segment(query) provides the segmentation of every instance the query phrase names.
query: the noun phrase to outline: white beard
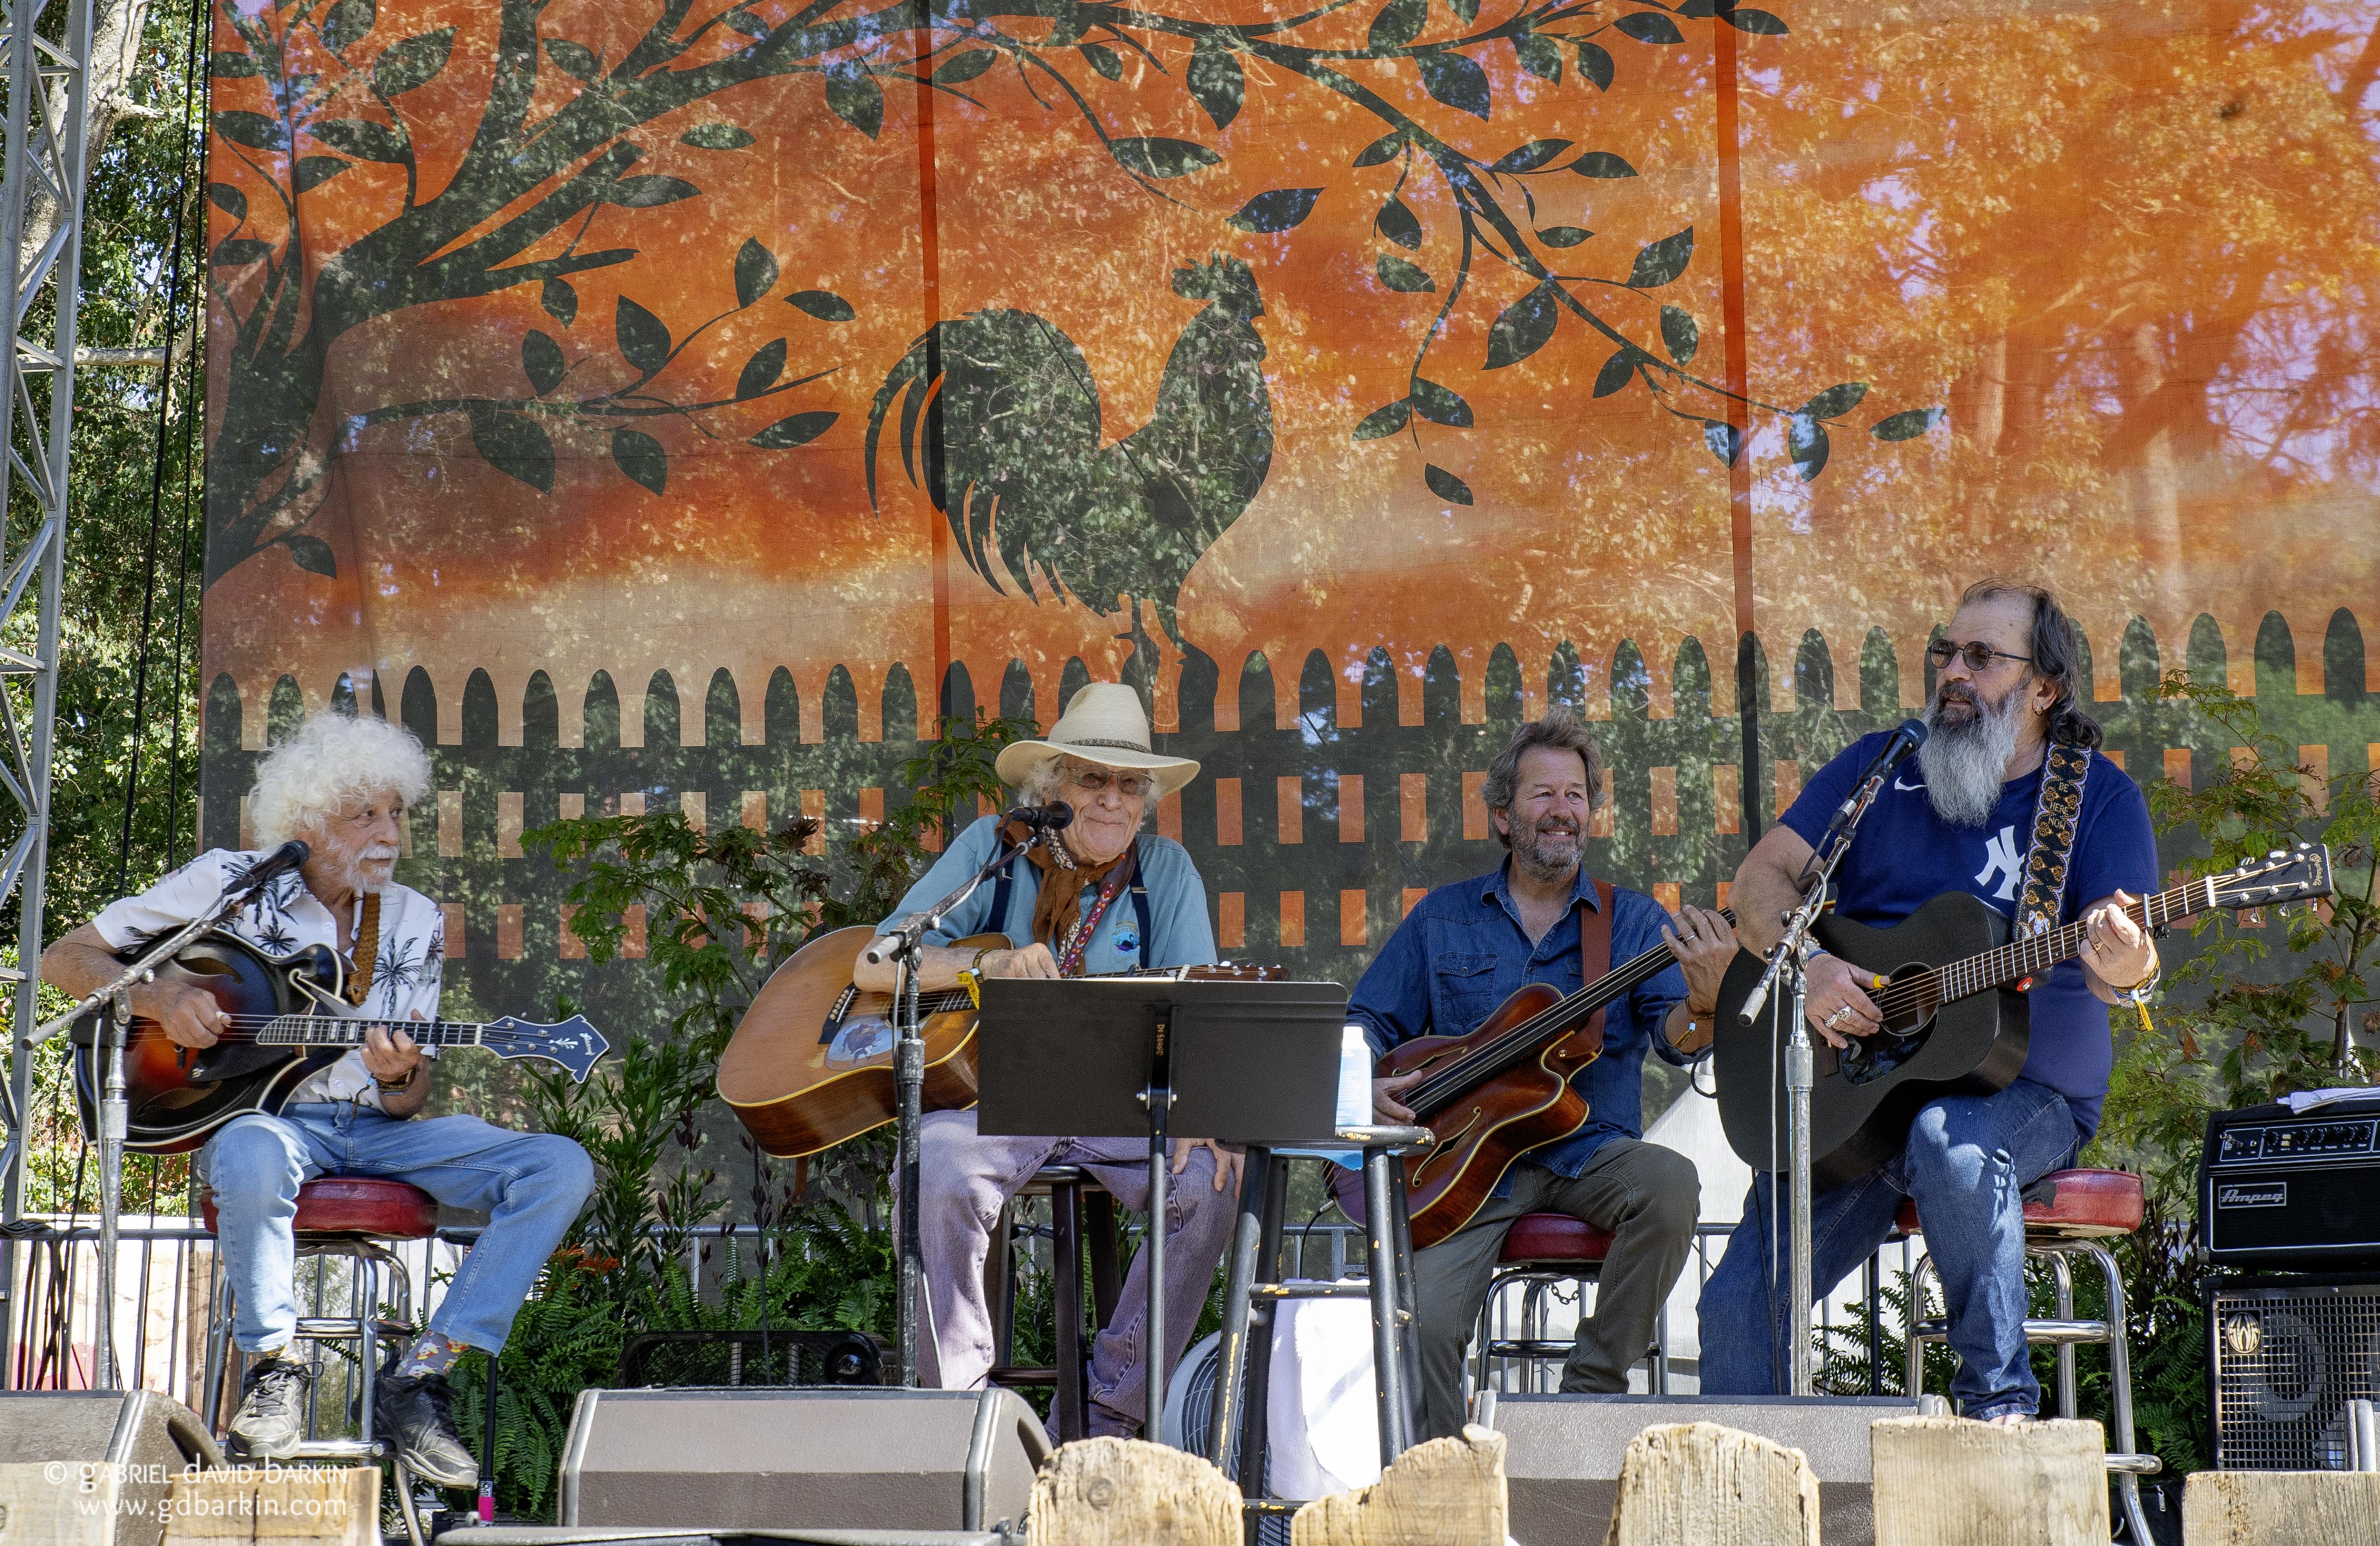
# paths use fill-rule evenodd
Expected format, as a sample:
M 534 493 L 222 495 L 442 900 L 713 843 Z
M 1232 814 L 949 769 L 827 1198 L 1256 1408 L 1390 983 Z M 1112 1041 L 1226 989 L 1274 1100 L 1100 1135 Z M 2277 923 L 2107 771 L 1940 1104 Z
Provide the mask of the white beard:
M 2022 683 L 1996 703 L 1976 694 L 1974 714 L 1961 725 L 1945 723 L 1939 695 L 1925 715 L 1929 735 L 1915 755 L 1926 782 L 1927 797 L 1937 814 L 1953 826 L 1975 828 L 1986 823 L 2001 795 L 2008 763 L 2019 738 L 2024 707 L 2020 699 Z

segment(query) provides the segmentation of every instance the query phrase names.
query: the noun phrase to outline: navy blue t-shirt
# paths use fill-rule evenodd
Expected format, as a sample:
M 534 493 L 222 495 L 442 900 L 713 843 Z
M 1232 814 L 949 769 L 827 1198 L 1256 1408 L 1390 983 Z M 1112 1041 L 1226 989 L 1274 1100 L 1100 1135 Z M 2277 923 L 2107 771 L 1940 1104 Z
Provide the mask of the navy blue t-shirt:
M 1839 915 L 1871 927 L 1896 924 L 1937 895 L 1966 891 L 2012 919 L 2016 912 L 2043 774 L 2041 768 L 2003 786 L 1999 801 L 1982 828 L 1955 827 L 1935 814 L 1921 773 L 1914 758 L 1903 763 L 1865 815 L 1837 872 Z M 2031 1043 L 2022 1077 L 2055 1089 L 2066 1098 L 2083 1141 L 2095 1132 L 2114 1059 L 2107 1004 L 2091 992 L 2081 963 L 2070 960 L 2035 980 L 2029 993 Z M 2159 864 L 2144 797 L 2122 769 L 2095 750 L 2085 778 L 2081 817 L 2058 923 L 2071 923 L 2083 908 L 2120 889 L 2136 896 L 2155 891 Z M 1877 732 L 1854 742 L 1811 779 L 1780 821 L 1814 846 L 1888 736 Z

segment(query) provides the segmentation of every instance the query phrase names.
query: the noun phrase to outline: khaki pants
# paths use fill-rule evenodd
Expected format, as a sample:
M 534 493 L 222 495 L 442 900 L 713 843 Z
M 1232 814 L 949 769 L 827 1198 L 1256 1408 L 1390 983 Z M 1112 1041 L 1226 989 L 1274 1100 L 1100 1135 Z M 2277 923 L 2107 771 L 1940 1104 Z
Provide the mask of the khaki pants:
M 1690 1254 L 1699 1202 L 1699 1179 L 1693 1163 L 1671 1150 L 1639 1140 L 1618 1138 L 1596 1151 L 1582 1175 L 1572 1180 L 1531 1161 L 1517 1162 L 1508 1174 L 1510 1196 L 1490 1199 L 1463 1231 L 1415 1255 L 1424 1437 L 1456 1436 L 1464 1419 L 1463 1361 L 1508 1227 L 1524 1213 L 1559 1211 L 1610 1232 L 1615 1238 L 1597 1282 L 1595 1314 L 1583 1321 L 1560 1381 L 1562 1392 L 1625 1392 L 1629 1369 L 1650 1347 L 1658 1312 Z

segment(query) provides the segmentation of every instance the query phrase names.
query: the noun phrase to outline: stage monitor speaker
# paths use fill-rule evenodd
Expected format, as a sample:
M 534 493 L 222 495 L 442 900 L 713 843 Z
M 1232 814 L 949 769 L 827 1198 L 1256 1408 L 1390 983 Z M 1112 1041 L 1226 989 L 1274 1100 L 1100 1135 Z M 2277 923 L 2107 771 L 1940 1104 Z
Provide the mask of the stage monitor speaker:
M 80 1484 L 88 1479 L 80 1467 L 115 1467 L 116 1505 L 104 1513 L 107 1524 L 79 1538 L 86 1542 L 113 1542 L 115 1546 L 153 1546 L 162 1539 L 173 1479 L 192 1463 L 210 1467 L 222 1466 L 224 1458 L 199 1417 L 178 1402 L 152 1392 L 0 1392 L 0 1466 L 42 1467 L 44 1482 L 57 1477 Z M 55 1465 L 68 1467 L 62 1475 L 48 1469 Z
M 1511 1537 L 1520 1541 L 1602 1541 L 1609 1532 L 1621 1462 L 1629 1442 L 1645 1428 L 1671 1423 L 1706 1421 L 1758 1435 L 1804 1453 L 1819 1483 L 1821 1546 L 1872 1546 L 1874 1534 L 1869 1429 L 1874 1420 L 1916 1415 L 1915 1401 L 1893 1397 L 1735 1397 L 1488 1394 L 1482 1394 L 1479 1422 L 1505 1435 Z
M 1031 1408 L 1012 1391 L 954 1392 L 863 1388 L 726 1387 L 582 1391 L 561 1467 L 559 1524 L 580 1528 L 662 1526 L 692 1531 L 832 1528 L 978 1530 L 1022 1520 L 1036 1471 L 1050 1451 L 1045 1429 Z
M 2380 1277 L 2366 1273 L 2206 1279 L 2216 1469 L 2341 1470 L 2348 1467 L 2347 1403 L 2380 1394 Z

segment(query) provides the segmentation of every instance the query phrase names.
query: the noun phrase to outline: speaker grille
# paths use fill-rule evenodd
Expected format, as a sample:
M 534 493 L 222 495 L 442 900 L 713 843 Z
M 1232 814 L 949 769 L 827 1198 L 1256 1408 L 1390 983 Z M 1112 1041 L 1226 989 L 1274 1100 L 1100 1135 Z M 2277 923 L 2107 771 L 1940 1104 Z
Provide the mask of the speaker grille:
M 2224 1469 L 2301 1470 L 2340 1468 L 2345 1465 L 2341 1412 L 2349 1400 L 2380 1398 L 2380 1283 L 2216 1289 L 2211 1298 L 2217 1467 Z

